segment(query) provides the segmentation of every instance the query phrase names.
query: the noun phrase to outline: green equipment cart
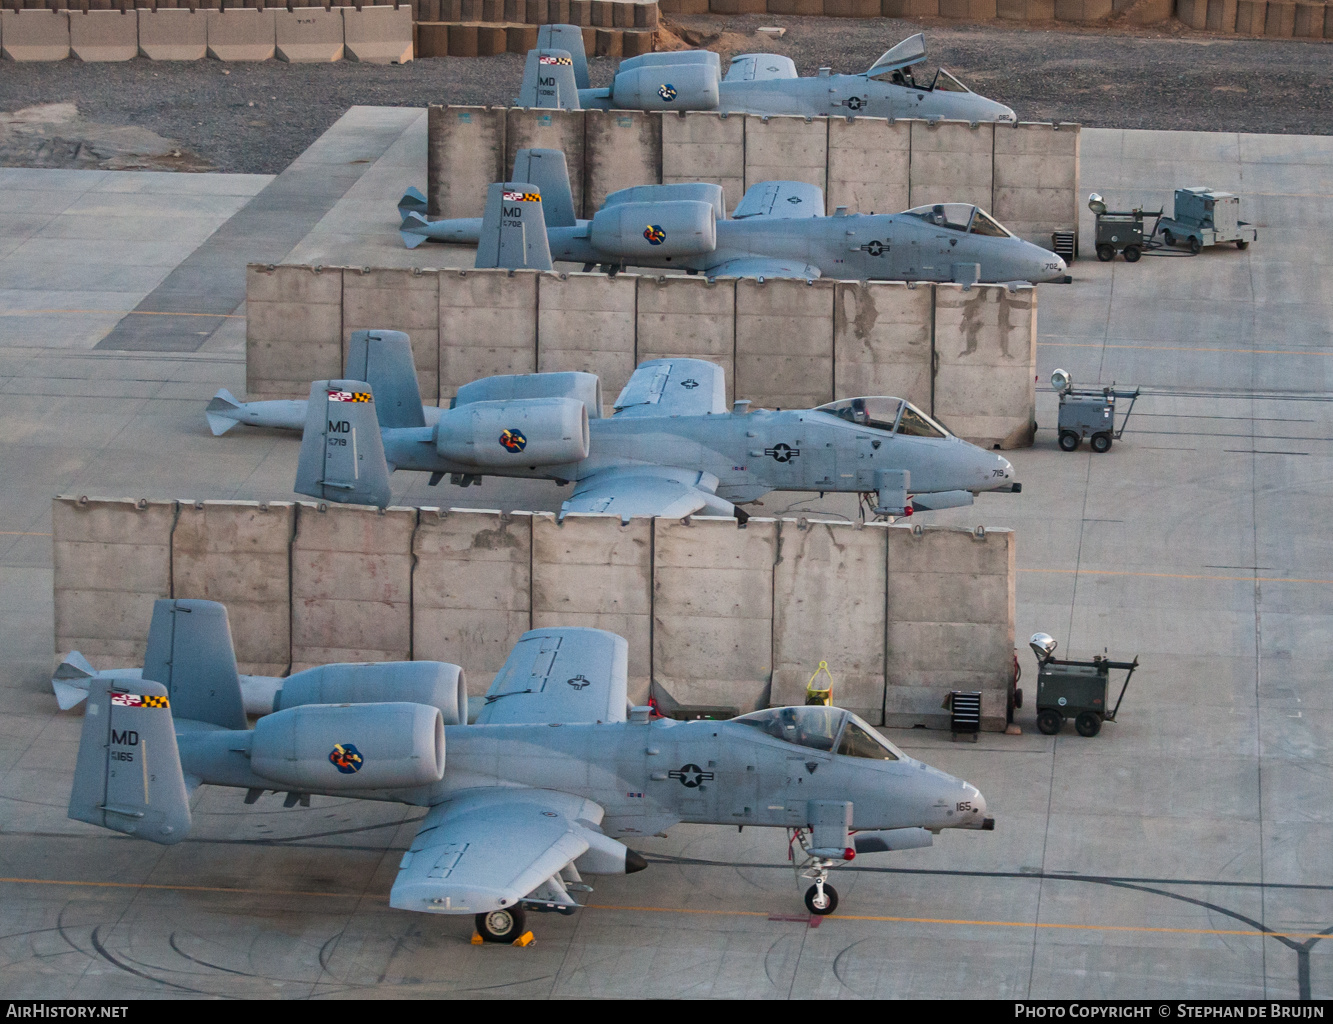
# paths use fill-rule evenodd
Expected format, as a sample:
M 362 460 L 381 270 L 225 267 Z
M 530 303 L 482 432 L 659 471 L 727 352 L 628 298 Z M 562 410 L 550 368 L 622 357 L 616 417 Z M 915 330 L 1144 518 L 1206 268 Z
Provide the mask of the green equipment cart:
M 1077 732 L 1084 737 L 1095 737 L 1100 731 L 1103 721 L 1114 721 L 1130 679 L 1138 665 L 1137 656 L 1132 663 L 1113 661 L 1103 656 L 1096 656 L 1090 661 L 1061 660 L 1053 657 L 1057 642 L 1047 634 L 1037 633 L 1030 639 L 1029 644 L 1038 660 L 1038 677 L 1036 698 L 1037 724 L 1042 734 L 1053 735 L 1059 733 L 1067 718 L 1073 718 Z M 1125 670 L 1127 674 L 1113 709 L 1108 710 L 1110 670 Z

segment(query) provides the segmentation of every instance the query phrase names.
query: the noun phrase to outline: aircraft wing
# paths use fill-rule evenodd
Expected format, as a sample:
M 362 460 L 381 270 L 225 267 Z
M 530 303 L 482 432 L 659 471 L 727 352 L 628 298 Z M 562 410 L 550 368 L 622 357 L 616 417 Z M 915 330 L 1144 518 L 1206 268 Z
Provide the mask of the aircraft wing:
M 706 273 L 709 278 L 726 277 L 796 278 L 806 280 L 818 279 L 821 275 L 818 268 L 800 261 L 773 257 L 741 257 L 707 268 Z
M 620 516 L 625 523 L 632 517 L 682 518 L 698 512 L 728 517 L 737 515 L 734 505 L 716 496 L 717 479 L 709 474 L 686 472 L 651 466 L 625 466 L 600 473 L 579 483 L 571 497 L 563 503 L 561 516 L 571 513 L 597 513 Z
M 628 644 L 623 638 L 604 630 L 570 627 L 530 630 L 519 639 L 487 692 L 484 705 L 477 717 L 476 724 L 553 724 L 620 722 L 626 721 Z
M 578 823 L 580 818 L 595 824 L 601 820 L 602 809 L 589 801 L 556 792 L 508 787 L 465 793 L 430 810 L 403 859 L 389 897 L 392 908 L 435 913 L 481 913 L 517 904 L 590 848 L 590 830 Z M 574 903 L 561 888 L 555 902 Z
M 824 194 L 820 188 L 805 182 L 793 181 L 768 181 L 756 183 L 747 190 L 732 216 L 736 220 L 760 217 L 775 219 L 806 219 L 824 216 Z
M 727 413 L 723 367 L 703 360 L 685 358 L 646 360 L 634 372 L 614 404 L 615 414 L 627 417 L 673 416 L 690 416 Z
M 790 57 L 772 54 L 741 54 L 733 57 L 725 77 L 724 82 L 766 81 L 798 78 L 797 69 Z

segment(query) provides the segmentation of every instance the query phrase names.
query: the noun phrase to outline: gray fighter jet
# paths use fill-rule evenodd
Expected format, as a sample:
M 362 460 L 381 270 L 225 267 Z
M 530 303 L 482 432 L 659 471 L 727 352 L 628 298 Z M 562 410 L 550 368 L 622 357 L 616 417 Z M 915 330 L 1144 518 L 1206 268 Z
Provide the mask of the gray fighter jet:
M 804 898 L 811 913 L 830 914 L 839 902 L 828 871 L 859 854 L 928 846 L 943 828 L 994 829 L 978 788 L 908 757 L 852 713 L 824 706 L 770 709 L 723 722 L 651 720 L 649 707 L 627 708 L 627 642 L 615 634 L 587 628 L 547 628 L 524 633 L 493 682 L 475 724 L 467 724 L 459 690 L 388 678 L 373 687 L 284 683 L 275 710 L 250 730 L 237 716 L 241 693 L 235 676 L 190 655 L 194 650 L 219 648 L 224 638 L 206 631 L 216 620 L 182 617 L 171 652 L 179 659 L 169 682 L 97 677 L 88 696 L 68 817 L 163 845 L 179 843 L 191 832 L 191 797 L 200 784 L 241 788 L 251 804 L 268 791 L 285 792 L 289 808 L 315 794 L 402 803 L 427 809 L 390 891 L 390 906 L 418 912 L 475 916 L 476 930 L 485 941 L 511 942 L 524 935 L 526 910 L 576 912 L 587 874 L 628 874 L 646 868 L 646 860 L 620 840 L 656 834 L 678 822 L 787 828 L 804 857 L 796 866 L 813 882 Z
M 804 182 L 772 181 L 752 185 L 728 219 L 720 186 L 708 182 L 635 186 L 612 193 L 590 220 L 576 220 L 563 153 L 552 150 L 523 150 L 517 155 L 514 182 L 490 185 L 484 217 L 428 222 L 423 195 L 410 189 L 400 202 L 400 236 L 410 249 L 427 240 L 478 245 L 477 268 L 551 269 L 553 259 L 613 270 L 628 266 L 674 269 L 720 277 L 927 281 L 964 283 L 1064 280 L 1068 267 L 1059 255 L 1016 237 L 977 206 L 954 203 L 918 207 L 898 214 L 850 214 L 842 209 L 825 217 L 823 190 Z
M 863 74 L 835 74 L 823 67 L 816 77 L 799 77 L 792 59 L 778 54 L 754 53 L 734 56 L 724 77 L 717 52 L 703 50 L 649 53 L 621 61 L 611 87 L 590 89 L 581 29 L 570 25 L 551 25 L 540 28 L 537 49 L 529 51 L 517 106 L 546 108 L 669 111 L 699 110 L 766 115 L 829 115 L 962 120 L 970 122 L 1016 122 L 1013 109 L 972 92 L 955 77 L 941 67 L 930 82 L 916 82 L 911 69 L 926 59 L 924 35 L 917 33 L 888 50 Z
M 976 492 L 1022 490 L 1007 459 L 963 441 L 908 401 L 890 397 L 849 398 L 808 410 L 749 411 L 746 400 L 726 409 L 723 368 L 699 359 L 675 358 L 642 362 L 616 400 L 612 417 L 602 418 L 599 378 L 574 372 L 487 377 L 464 386 L 433 425 L 384 428 L 371 385 L 354 379 L 312 383 L 294 490 L 321 499 L 383 507 L 391 503 L 390 474 L 395 468 L 430 472 L 432 486 L 448 474 L 458 486 L 479 483 L 483 475 L 543 479 L 576 485 L 561 511 L 678 518 L 695 513 L 749 518 L 737 504 L 755 501 L 770 490 L 863 493 L 877 515 L 902 516 L 912 512 L 970 505 Z

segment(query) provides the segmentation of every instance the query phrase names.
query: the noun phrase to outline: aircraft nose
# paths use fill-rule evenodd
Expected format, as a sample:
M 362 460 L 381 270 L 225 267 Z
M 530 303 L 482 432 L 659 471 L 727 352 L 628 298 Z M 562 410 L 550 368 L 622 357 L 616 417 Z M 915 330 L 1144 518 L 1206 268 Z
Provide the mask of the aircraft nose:
M 970 807 L 970 811 L 964 811 L 964 827 L 985 830 L 994 830 L 994 819 L 987 816 L 987 806 L 985 798 L 976 787 L 968 783 L 963 783 L 964 794 L 962 802 Z

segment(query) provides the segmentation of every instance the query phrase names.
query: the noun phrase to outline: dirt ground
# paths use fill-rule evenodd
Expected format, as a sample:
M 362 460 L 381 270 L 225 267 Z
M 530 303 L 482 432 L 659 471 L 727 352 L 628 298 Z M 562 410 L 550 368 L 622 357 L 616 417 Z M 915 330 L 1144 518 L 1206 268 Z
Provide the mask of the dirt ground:
M 849 73 L 866 69 L 882 51 L 914 31 L 926 30 L 930 63 L 944 64 L 975 90 L 1012 106 L 1023 120 L 1079 122 L 1088 126 L 1333 135 L 1333 42 L 1237 38 L 1191 32 L 1172 21 L 1165 30 L 1018 28 L 1008 25 L 762 16 L 682 18 L 674 27 L 729 54 L 733 48 L 786 53 L 805 75 L 824 65 Z M 5 62 L 0 69 L 0 126 L 0 166 L 138 167 L 278 173 L 353 104 L 424 106 L 429 103 L 503 104 L 513 99 L 521 79 L 523 57 L 506 55 L 489 58 L 421 59 L 400 67 L 343 62 L 314 65 L 134 61 L 86 64 L 76 61 L 24 64 Z M 617 61 L 599 58 L 589 63 L 594 85 L 609 85 Z M 780 41 L 754 34 L 760 24 L 789 28 Z

